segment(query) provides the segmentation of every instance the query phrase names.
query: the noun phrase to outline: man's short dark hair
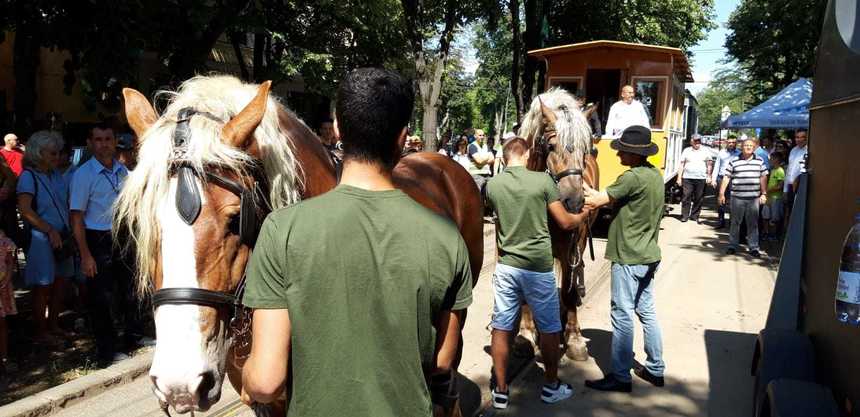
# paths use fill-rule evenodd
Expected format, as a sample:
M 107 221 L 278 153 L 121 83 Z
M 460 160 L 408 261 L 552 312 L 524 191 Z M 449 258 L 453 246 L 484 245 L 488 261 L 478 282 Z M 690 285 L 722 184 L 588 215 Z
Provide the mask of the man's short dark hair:
M 527 150 L 528 152 L 528 144 L 526 140 L 520 137 L 516 137 L 507 141 L 503 147 L 503 159 L 507 164 L 512 156 L 520 156 L 524 155 Z
M 807 133 L 808 135 L 808 129 L 804 128 L 800 128 L 795 131 L 795 134 L 800 133 Z
M 88 130 L 87 135 L 87 139 L 91 139 L 93 137 L 93 133 L 95 129 L 103 130 L 111 130 L 115 137 L 116 133 L 114 127 L 110 124 L 106 122 L 100 122 L 95 124 Z
M 412 83 L 393 71 L 377 68 L 360 68 L 349 73 L 341 83 L 336 100 L 336 111 L 339 129 L 344 147 L 344 158 L 370 162 L 378 162 L 388 169 L 393 168 L 399 157 L 401 150 L 394 144 L 411 117 L 414 104 L 414 94 Z
M 772 158 L 775 158 L 779 160 L 779 162 L 785 162 L 785 155 L 781 152 L 773 152 L 771 155 Z
M 327 123 L 333 124 L 333 122 L 334 122 L 332 118 L 324 118 L 320 123 L 319 127 L 323 127 L 321 126 Z

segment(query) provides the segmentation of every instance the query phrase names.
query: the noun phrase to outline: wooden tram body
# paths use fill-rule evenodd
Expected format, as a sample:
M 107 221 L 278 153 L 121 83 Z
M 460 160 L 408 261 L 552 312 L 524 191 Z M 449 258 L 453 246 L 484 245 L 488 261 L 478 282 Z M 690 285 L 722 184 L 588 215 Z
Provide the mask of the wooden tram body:
M 620 99 L 621 87 L 628 84 L 633 86 L 639 98 L 649 111 L 651 119 L 652 139 L 659 147 L 659 152 L 648 160 L 660 169 L 667 184 L 675 177 L 684 140 L 695 130 L 695 120 L 691 125 L 689 108 L 696 100 L 690 100 L 683 83 L 693 81 L 687 58 L 679 48 L 601 40 L 553 47 L 530 51 L 529 56 L 544 60 L 546 67 L 545 88 L 562 87 L 574 94 L 578 89 L 584 91 L 588 103 L 597 103 L 601 122 L 605 128 L 611 106 Z M 611 184 L 626 168 L 621 165 L 615 151 L 608 146 L 612 138 L 605 135 L 596 144 L 602 185 Z

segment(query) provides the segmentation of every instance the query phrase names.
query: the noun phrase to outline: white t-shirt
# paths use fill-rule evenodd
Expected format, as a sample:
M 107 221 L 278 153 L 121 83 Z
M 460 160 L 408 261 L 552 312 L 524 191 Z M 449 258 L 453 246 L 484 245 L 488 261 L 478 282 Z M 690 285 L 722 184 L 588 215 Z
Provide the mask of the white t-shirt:
M 790 150 L 784 183 L 784 191 L 788 193 L 789 186 L 793 186 L 794 181 L 800 174 L 805 172 L 805 160 L 808 150 L 808 146 L 801 147 L 797 146 Z
M 703 146 L 700 146 L 698 150 L 691 146 L 684 149 L 681 155 L 681 162 L 684 163 L 683 179 L 707 179 L 707 162 L 713 160 L 713 154 L 710 150 Z
M 643 105 L 638 100 L 633 100 L 629 105 L 623 101 L 619 101 L 611 106 L 609 115 L 605 131 L 605 135 L 616 138 L 621 136 L 624 130 L 631 126 L 637 125 L 651 128 L 648 116 Z
M 470 169 L 471 163 L 468 154 L 463 154 L 455 153 L 451 158 L 462 166 L 468 171 Z
M 468 147 L 467 153 L 471 156 L 479 155 L 485 157 L 488 155 L 492 155 L 489 150 L 486 141 L 484 144 L 480 144 L 476 141 L 471 143 Z M 480 168 L 470 160 L 470 165 L 468 168 L 469 173 L 473 175 L 480 174 L 488 175 L 491 173 L 489 163 Z

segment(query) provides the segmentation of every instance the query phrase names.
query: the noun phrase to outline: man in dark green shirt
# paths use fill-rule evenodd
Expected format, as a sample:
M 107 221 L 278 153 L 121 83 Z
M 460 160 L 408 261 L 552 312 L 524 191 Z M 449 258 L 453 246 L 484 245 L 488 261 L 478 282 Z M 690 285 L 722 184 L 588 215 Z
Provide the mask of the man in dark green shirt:
M 466 246 L 454 224 L 423 207 L 392 185 L 391 173 L 401 154 L 414 99 L 411 83 L 391 71 L 363 68 L 350 73 L 342 82 L 337 97 L 336 127 L 345 146 L 344 165 L 340 186 L 327 193 L 272 213 L 265 221 L 251 259 L 243 302 L 254 309 L 252 351 L 243 371 L 243 402 L 269 402 L 283 392 L 287 371 L 291 368 L 290 416 L 363 416 L 374 417 L 431 416 L 433 409 L 427 382 L 432 376 L 449 374 L 458 348 L 461 313 L 471 302 L 471 272 Z
M 554 403 L 570 397 L 573 393 L 572 387 L 557 378 L 559 351 L 559 333 L 561 329 L 558 294 L 553 269 L 553 260 L 547 213 L 551 213 L 557 224 L 566 230 L 571 230 L 587 218 L 588 211 L 575 215 L 568 213 L 560 201 L 557 186 L 546 173 L 527 170 L 525 165 L 529 157 L 528 143 L 522 138 L 513 138 L 502 147 L 506 169 L 488 182 L 487 198 L 497 215 L 496 234 L 499 257 L 493 280 L 494 302 L 491 349 L 496 386 L 492 387 L 492 399 L 494 408 L 505 409 L 509 402 L 506 372 L 510 339 L 523 301 L 527 302 L 533 312 L 540 336 L 541 352 L 546 369 L 541 398 L 545 403 Z
M 662 358 L 662 339 L 654 305 L 653 279 L 661 258 L 661 253 L 657 242 L 659 229 L 664 207 L 664 186 L 661 173 L 647 161 L 647 157 L 657 152 L 657 145 L 651 142 L 650 130 L 642 126 L 632 126 L 624 130 L 620 138 L 613 141 L 610 146 L 617 151 L 622 165 L 631 167 L 604 191 L 599 193 L 587 187 L 585 205 L 594 209 L 607 204 L 613 203 L 614 218 L 609 229 L 605 257 L 611 261 L 611 320 L 613 329 L 612 346 L 612 371 L 601 380 L 587 381 L 585 385 L 596 390 L 630 392 L 632 388 L 630 370 L 633 364 L 633 316 L 638 316 L 644 330 L 646 359 L 645 365 L 635 370 L 636 375 L 656 386 L 664 386 L 663 376 L 665 365 Z

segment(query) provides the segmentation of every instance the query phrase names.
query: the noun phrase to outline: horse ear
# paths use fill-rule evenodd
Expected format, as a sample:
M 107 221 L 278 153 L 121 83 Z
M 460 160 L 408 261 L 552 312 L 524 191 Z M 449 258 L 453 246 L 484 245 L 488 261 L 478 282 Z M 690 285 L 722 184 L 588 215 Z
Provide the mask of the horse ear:
M 544 118 L 547 122 L 548 123 L 554 124 L 557 120 L 556 116 L 555 115 L 552 110 L 547 107 L 540 98 L 540 96 L 538 96 L 538 100 L 540 104 L 542 114 Z
M 129 124 L 136 134 L 137 138 L 141 138 L 148 129 L 158 120 L 158 116 L 150 103 L 146 97 L 135 89 L 129 88 L 123 88 L 124 106 L 126 117 Z
M 268 96 L 271 85 L 271 81 L 266 81 L 259 86 L 256 96 L 251 101 L 243 110 L 222 127 L 222 140 L 226 143 L 240 149 L 247 149 L 251 147 L 254 136 L 253 133 L 262 120 L 267 108 Z

